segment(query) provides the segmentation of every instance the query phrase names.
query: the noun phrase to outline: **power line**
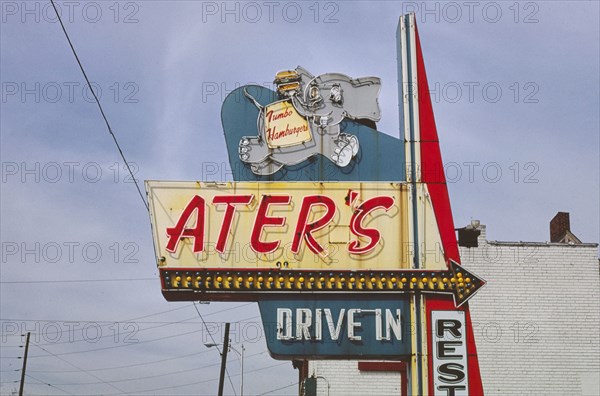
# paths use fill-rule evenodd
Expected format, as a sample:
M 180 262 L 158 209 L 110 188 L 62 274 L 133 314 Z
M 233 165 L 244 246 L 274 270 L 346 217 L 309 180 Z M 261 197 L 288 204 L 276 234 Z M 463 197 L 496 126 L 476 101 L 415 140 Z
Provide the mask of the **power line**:
M 85 320 L 75 320 L 53 319 L 26 319 L 4 318 L 0 318 L 0 321 L 9 321 L 32 322 L 68 322 L 91 323 L 103 323 L 107 325 L 112 324 L 116 322 L 128 322 L 135 321 L 149 317 L 171 312 L 188 308 L 188 305 L 179 307 L 141 316 L 127 319 L 119 321 L 111 320 L 110 321 L 104 320 L 105 321 L 97 320 L 93 321 Z M 57 332 L 55 333 L 44 333 L 47 334 L 58 334 Z M 157 323 L 157 322 L 146 322 L 149 323 Z M 16 336 L 20 336 L 21 335 L 13 334 Z M 13 336 L 13 335 L 9 334 L 8 336 Z M 165 322 L 158 322 L 161 323 Z
M 132 318 L 119 321 L 111 320 L 113 321 L 91 321 L 75 320 L 47 319 L 22 319 L 4 318 L 0 318 L 0 321 L 30 322 L 66 322 L 89 323 L 94 323 L 99 324 L 100 327 L 112 325 L 116 322 L 128 322 L 137 321 L 137 323 L 174 323 L 172 322 L 140 322 L 139 319 L 143 319 L 148 317 L 160 315 L 164 313 L 167 313 L 189 308 L 189 305 L 178 307 L 154 313 Z M 241 307 L 253 303 L 248 303 L 242 305 L 220 311 L 221 312 Z M 51 333 L 44 333 L 45 336 L 59 335 L 59 331 Z M 3 337 L 12 336 L 22 336 L 19 334 L 4 334 Z M 207 316 L 215 314 L 220 312 L 216 312 L 205 315 Z M 38 333 L 32 332 L 33 335 Z M 191 320 L 191 318 L 185 320 Z
M 215 381 L 219 378 L 212 378 L 196 382 L 190 383 L 159 388 L 139 390 L 134 393 L 143 393 L 183 387 L 205 383 Z M 70 383 L 56 384 L 64 386 L 70 385 L 86 385 L 101 384 L 105 384 L 109 385 L 114 382 L 122 382 L 127 380 L 119 380 L 117 381 L 102 381 L 99 383 Z M 251 373 L 260 371 L 283 365 L 289 362 L 281 362 L 275 364 L 246 371 L 246 373 Z M 216 365 L 221 363 L 215 363 L 198 369 L 204 368 Z M 263 354 L 266 352 L 261 352 L 249 356 L 254 356 Z M 147 377 L 150 378 L 159 377 L 164 375 L 156 375 L 158 376 Z M 242 373 L 233 375 L 235 377 L 240 375 Z M 126 393 L 122 391 L 118 394 Z M 286 386 L 288 387 L 294 385 L 294 384 Z M 184 372 L 183 370 L 178 372 Z M 191 370 L 185 370 L 188 371 L 193 371 Z M 111 394 L 114 395 L 119 395 L 117 394 Z M 85 370 L 80 370 L 85 372 Z M 272 390 L 271 392 L 276 390 Z
M 197 319 L 197 315 L 192 317 L 173 322 L 133 322 L 137 324 L 144 323 L 154 324 L 158 323 L 158 325 L 135 330 L 135 334 L 140 332 L 182 323 L 191 325 L 200 324 L 197 322 L 190 322 L 192 319 Z M 79 339 L 57 342 L 38 343 L 38 345 L 43 346 L 66 344 L 69 344 L 86 341 L 89 343 L 90 339 L 83 338 Z M 117 322 L 111 322 L 103 324 L 98 324 L 98 322 L 88 322 L 76 321 L 76 323 L 96 323 L 98 327 L 103 327 L 109 325 L 113 325 Z M 243 306 L 242 304 L 241 306 L 233 307 L 220 311 L 211 313 L 204 316 L 209 316 L 219 314 L 225 311 L 239 308 Z M 94 338 L 93 337 L 94 342 L 100 339 L 118 336 L 119 335 L 113 333 Z M 55 332 L 51 333 L 44 333 L 44 338 L 54 335 L 62 334 L 62 332 Z M 242 323 L 260 316 L 254 316 L 233 323 Z M 3 346 L 3 348 L 16 348 L 21 346 Z M 9 336 L 17 336 L 17 334 L 10 334 Z M 122 323 L 127 323 L 126 321 Z
M 124 343 L 128 336 L 134 336 L 140 332 L 178 324 L 194 325 L 201 324 L 198 322 L 189 322 L 198 317 L 194 317 L 188 318 L 173 322 L 132 322 L 138 324 L 142 323 L 147 324 L 154 324 L 158 323 L 158 325 L 135 330 L 129 333 L 124 332 Z M 38 343 L 39 346 L 47 346 L 69 344 L 81 342 L 96 342 L 102 339 L 119 337 L 119 333 L 115 333 L 87 339 L 85 338 L 56 342 Z M 130 342 L 124 345 L 95 349 L 90 351 L 105 349 L 150 342 L 192 333 L 201 331 L 203 330 L 194 330 L 196 331 L 159 338 L 151 340 Z M 246 323 L 261 316 L 257 315 L 233 322 L 235 324 Z M 8 345 L 1 348 L 20 348 L 23 346 L 17 345 Z M 53 333 L 44 333 L 45 338 L 46 337 L 59 334 L 59 332 L 55 332 Z M 107 324 L 97 325 L 99 328 L 116 323 L 111 322 Z M 205 316 L 219 314 L 223 311 L 219 312 L 215 312 Z M 96 322 L 77 322 L 78 324 L 83 323 L 98 323 Z M 4 336 L 19 336 L 16 334 L 10 334 Z M 82 353 L 88 351 L 81 351 L 73 353 Z M 222 322 L 210 322 L 213 323 L 224 323 Z M 0 370 L 0 372 L 7 372 L 4 370 Z M 11 358 L 19 358 L 21 357 L 9 357 Z M 51 323 L 55 321 L 47 321 Z M 1 357 L 4 358 L 10 358 L 8 357 Z
M 161 324 L 140 329 L 135 329 L 133 333 L 128 333 L 132 336 L 140 332 L 154 329 L 167 326 L 184 323 L 197 317 L 191 317 L 193 318 L 185 319 L 180 321 L 172 322 L 168 322 Z M 59 342 L 50 342 L 43 344 L 38 344 L 45 346 L 52 345 L 69 344 L 86 341 L 90 342 L 90 339 L 81 338 L 83 339 L 79 339 Z M 93 337 L 93 341 L 96 342 L 101 339 L 106 338 L 113 337 L 111 338 L 118 337 L 118 334 L 109 334 L 94 338 Z M 198 324 L 192 322 L 190 324 Z
M 292 383 L 292 384 L 282 387 L 265 392 L 258 395 L 256 396 L 261 396 L 266 395 L 273 392 L 285 389 L 293 386 L 297 386 L 297 384 L 296 383 Z
M 158 391 L 167 389 L 171 389 L 184 387 L 201 384 L 218 380 L 220 378 L 213 378 L 191 383 L 183 384 L 151 389 L 138 390 L 136 393 L 140 393 L 145 394 L 143 393 Z M 286 364 L 289 362 L 281 362 L 283 363 L 278 363 L 268 366 L 259 368 L 251 370 L 245 372 L 248 373 L 256 372 L 268 369 Z M 237 374 L 233 376 L 238 376 L 241 374 Z M 106 395 L 109 396 L 115 396 L 114 394 L 112 395 Z
M 125 368 L 137 367 L 142 366 L 150 365 L 175 360 L 196 356 L 202 352 L 194 352 L 189 354 L 168 358 L 148 362 L 125 365 L 107 367 L 103 368 L 87 369 L 87 371 L 102 371 L 119 370 Z M 29 372 L 40 373 L 75 373 L 81 370 L 29 370 Z M 20 371 L 20 369 L 16 369 L 12 370 L 6 370 L 1 372 L 11 372 Z M 247 356 L 248 357 L 267 353 L 264 351 L 257 354 Z
M 38 379 L 28 374 L 24 374 L 28 377 L 36 381 L 40 382 L 40 384 L 32 384 L 35 385 L 46 385 L 56 389 L 66 394 L 76 396 L 78 396 L 70 392 L 60 388 L 57 386 Z
M 95 92 L 79 58 L 68 34 L 64 25 L 61 17 L 55 5 L 54 0 L 50 0 L 62 29 L 80 69 L 95 100 L 107 127 L 109 133 L 112 137 L 120 155 L 124 162 L 135 185 L 139 195 L 147 211 L 149 211 L 149 206 L 144 197 L 136 179 L 128 163 L 105 114 L 100 102 Z
M 203 329 L 199 329 L 183 333 L 161 337 L 149 340 L 134 342 L 118 345 L 104 347 L 86 350 L 66 352 L 59 353 L 55 354 L 60 356 L 65 355 L 69 355 L 76 354 L 93 352 L 124 347 L 143 344 L 182 336 L 196 333 L 204 331 Z M 42 358 L 47 356 L 41 355 L 34 356 L 30 356 L 30 358 Z M 211 337 L 214 344 L 214 339 L 207 327 L 207 331 Z M 47 344 L 36 344 L 39 348 L 42 345 L 49 345 Z M 209 351 L 198 352 L 203 353 Z M 255 317 L 253 317 L 246 319 L 251 319 Z M 238 321 L 233 323 L 239 323 Z
M 141 316 L 122 320 L 77 320 L 55 319 L 33 319 L 11 318 L 0 318 L 0 321 L 31 322 L 66 322 L 89 323 L 98 323 L 102 326 L 110 325 L 119 322 L 123 323 L 128 322 L 133 322 L 147 324 L 176 323 L 176 322 L 138 321 L 141 319 L 162 314 L 189 308 L 189 305 L 185 305 L 167 310 Z M 205 317 L 240 308 L 253 304 L 252 302 L 249 302 L 232 307 L 209 313 L 204 315 Z M 6 334 L 5 336 L 21 336 L 21 334 Z M 59 332 L 53 333 L 44 333 L 44 335 L 55 335 Z M 194 318 L 190 318 L 185 321 L 193 319 Z M 36 334 L 34 331 L 32 334 Z
M 131 336 L 140 332 L 154 329 L 167 326 L 184 323 L 197 318 L 192 316 L 192 318 L 184 319 L 179 321 L 173 322 L 167 322 L 153 326 L 148 327 L 140 329 L 135 329 L 134 332 L 136 333 L 129 333 Z M 50 342 L 43 344 L 37 344 L 42 345 L 46 346 L 51 345 L 69 344 L 86 341 L 90 342 L 90 339 L 81 338 L 83 339 L 79 339 L 59 342 Z M 93 338 L 93 341 L 96 342 L 101 339 L 106 338 L 113 337 L 118 337 L 118 334 L 108 334 L 99 337 Z M 197 324 L 199 323 L 190 322 L 186 324 Z
M 48 323 L 59 322 L 81 324 L 95 324 L 100 327 L 104 327 L 118 323 L 124 324 L 128 323 L 145 324 L 178 324 L 186 322 L 190 323 L 186 324 L 199 324 L 202 322 L 188 322 L 199 317 L 194 316 L 192 317 L 175 321 L 139 321 L 134 319 L 116 320 L 108 321 L 110 320 L 78 320 L 56 319 L 47 318 L 45 319 L 34 319 L 12 318 L 1 318 L 0 322 L 11 322 L 15 321 L 22 322 L 41 322 Z M 260 317 L 260 315 L 255 315 L 255 316 L 236 321 L 231 323 L 239 323 L 248 321 L 251 319 Z M 2 334 L 1 337 L 23 337 L 23 334 Z M 58 332 L 44 332 L 43 335 L 46 336 L 59 335 L 60 331 Z M 217 315 L 224 311 L 226 310 L 206 314 L 205 316 Z M 207 322 L 210 323 L 225 323 L 222 321 L 217 322 Z M 33 335 L 39 333 L 31 332 Z
M 101 368 L 89 369 L 86 371 L 100 371 L 119 370 L 125 368 L 135 367 L 148 365 L 160 363 L 168 361 L 176 360 L 198 355 L 198 352 L 192 353 L 175 357 L 162 359 L 154 361 L 148 362 L 125 365 L 120 366 L 116 366 Z M 79 370 L 62 370 L 58 371 L 54 370 L 32 370 L 29 372 L 48 373 L 72 373 L 79 372 Z
M 53 353 L 38 345 L 35 342 L 31 344 L 41 349 L 51 355 L 62 361 L 75 368 L 102 382 L 116 390 L 124 394 L 124 393 L 129 394 L 129 392 L 126 392 L 114 385 L 109 383 L 103 382 L 105 381 L 101 378 L 90 372 L 75 365 L 63 358 Z
M 159 324 L 155 326 L 151 326 L 140 329 L 135 329 L 134 332 L 128 334 L 132 336 L 144 331 L 151 330 L 159 328 L 179 324 L 196 325 L 200 323 L 196 322 L 189 322 L 192 320 L 198 318 L 194 316 L 194 317 L 189 318 L 178 321 L 172 322 L 166 322 Z M 89 343 L 90 339 L 82 338 L 81 339 L 71 340 L 59 342 L 50 342 L 43 344 L 37 344 L 45 346 L 51 345 L 70 344 L 85 341 Z M 119 333 L 115 334 L 113 333 L 94 338 L 93 337 L 93 342 L 96 342 L 101 339 L 106 338 L 114 338 L 119 336 Z M 255 316 L 247 318 L 233 323 L 242 323 L 251 319 L 259 318 L 259 316 Z M 216 312 L 212 314 L 222 313 L 220 312 Z M 135 322 L 138 324 L 142 322 Z M 125 339 L 127 337 L 124 333 Z
M 178 370 L 159 374 L 153 375 L 116 380 L 108 380 L 103 383 L 114 383 L 133 381 L 156 378 L 160 377 L 169 376 L 175 374 L 185 373 L 199 370 L 215 366 L 221 364 L 218 362 L 198 367 L 182 370 Z M 63 386 L 72 385 L 95 385 L 100 384 L 103 382 L 84 382 L 80 383 L 59 383 L 55 385 L 65 385 Z M 245 358 L 250 358 L 256 356 L 261 355 L 266 353 L 266 351 L 252 354 Z M 199 353 L 194 354 L 198 355 Z
M 201 328 L 200 330 L 196 330 L 184 333 L 162 337 L 150 340 L 142 341 L 137 342 L 99 348 L 86 350 L 57 353 L 52 355 L 56 356 L 60 356 L 77 354 L 95 352 L 105 350 L 125 347 L 134 345 L 138 345 L 161 340 L 173 338 L 196 333 L 203 331 Z M 29 357 L 31 358 L 39 358 L 48 357 L 43 355 L 38 355 L 34 356 Z

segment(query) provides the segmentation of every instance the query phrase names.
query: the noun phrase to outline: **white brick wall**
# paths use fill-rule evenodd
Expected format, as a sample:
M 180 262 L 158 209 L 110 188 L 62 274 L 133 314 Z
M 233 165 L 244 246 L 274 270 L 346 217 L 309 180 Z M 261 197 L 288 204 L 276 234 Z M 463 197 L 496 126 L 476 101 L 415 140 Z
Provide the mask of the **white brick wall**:
M 597 244 L 574 245 L 546 243 L 495 242 L 485 240 L 485 225 L 477 248 L 471 249 L 461 248 L 462 264 L 489 282 L 472 300 L 470 304 L 484 389 L 487 396 L 496 395 L 600 395 L 600 283 Z M 312 361 L 309 366 L 309 375 L 323 376 L 329 383 L 329 393 L 325 379 L 318 379 L 318 395 L 400 395 L 400 373 L 359 372 L 356 361 Z
M 471 301 L 470 305 L 478 351 L 483 384 L 486 395 L 600 395 L 600 294 L 599 265 L 596 244 L 572 245 L 547 243 L 514 243 L 485 241 L 485 227 L 477 249 L 461 248 L 462 264 L 489 282 Z
M 316 375 L 324 378 L 318 378 L 317 387 L 317 394 L 320 396 L 373 395 L 381 396 L 390 395 L 398 396 L 400 393 L 401 377 L 399 372 L 362 372 L 358 370 L 358 365 L 357 361 L 311 361 L 309 364 L 309 376 Z

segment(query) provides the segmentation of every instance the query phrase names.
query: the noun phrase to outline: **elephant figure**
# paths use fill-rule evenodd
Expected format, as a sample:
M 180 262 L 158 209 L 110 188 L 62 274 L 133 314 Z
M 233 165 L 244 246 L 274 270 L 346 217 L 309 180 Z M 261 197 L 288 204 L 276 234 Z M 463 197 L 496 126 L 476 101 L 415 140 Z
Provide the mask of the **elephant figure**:
M 294 70 L 279 72 L 274 82 L 277 87 L 279 100 L 263 106 L 244 89 L 244 94 L 260 110 L 257 122 L 258 136 L 244 136 L 240 141 L 238 150 L 240 161 L 249 164 L 252 172 L 258 175 L 269 175 L 275 173 L 284 166 L 295 165 L 316 154 L 321 154 L 340 167 L 346 167 L 358 152 L 359 144 L 357 137 L 341 131 L 340 124 L 345 118 L 375 124 L 381 117 L 378 100 L 381 83 L 378 77 L 366 77 L 354 79 L 340 73 L 327 73 L 315 77 L 300 66 Z

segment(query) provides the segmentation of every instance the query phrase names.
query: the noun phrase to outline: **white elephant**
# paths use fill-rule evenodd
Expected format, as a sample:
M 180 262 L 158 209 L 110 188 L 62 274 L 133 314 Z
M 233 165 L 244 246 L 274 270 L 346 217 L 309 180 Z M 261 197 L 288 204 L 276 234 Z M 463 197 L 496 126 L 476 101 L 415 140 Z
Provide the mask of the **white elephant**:
M 285 165 L 289 166 L 297 164 L 316 154 L 321 154 L 340 167 L 346 167 L 358 152 L 359 144 L 357 136 L 341 132 L 340 123 L 345 119 L 371 122 L 372 127 L 381 117 L 378 101 L 381 83 L 378 77 L 366 77 L 354 79 L 340 73 L 328 73 L 314 77 L 300 66 L 293 71 L 279 72 L 274 82 L 280 99 L 263 107 L 244 89 L 244 95 L 260 109 L 257 124 L 259 136 L 244 136 L 239 142 L 239 156 L 241 161 L 250 164 L 252 172 L 258 175 L 269 175 L 275 173 Z

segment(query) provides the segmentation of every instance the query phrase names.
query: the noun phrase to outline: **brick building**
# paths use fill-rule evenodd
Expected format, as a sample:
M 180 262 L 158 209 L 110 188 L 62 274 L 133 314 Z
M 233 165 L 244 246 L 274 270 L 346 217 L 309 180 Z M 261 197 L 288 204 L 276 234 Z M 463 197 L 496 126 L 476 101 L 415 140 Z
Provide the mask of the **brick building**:
M 551 223 L 551 242 L 512 242 L 490 241 L 486 239 L 486 227 L 481 225 L 477 248 L 461 248 L 461 257 L 463 265 L 489 282 L 471 301 L 470 305 L 485 395 L 600 395 L 600 288 L 598 243 L 581 243 L 570 230 L 569 213 L 559 212 Z M 399 395 L 403 393 L 404 370 L 401 363 L 369 363 L 353 361 L 310 361 L 307 375 L 316 377 L 317 395 Z

